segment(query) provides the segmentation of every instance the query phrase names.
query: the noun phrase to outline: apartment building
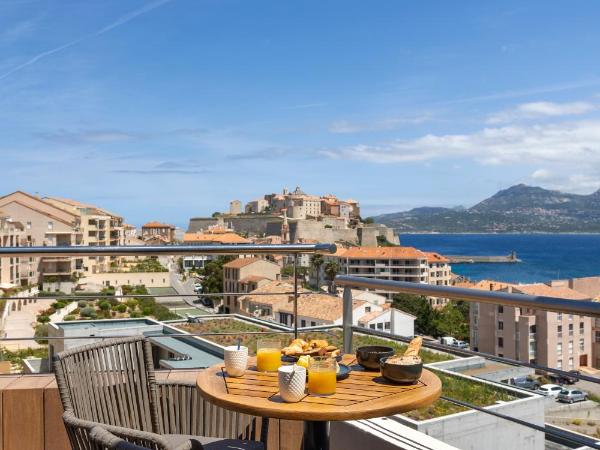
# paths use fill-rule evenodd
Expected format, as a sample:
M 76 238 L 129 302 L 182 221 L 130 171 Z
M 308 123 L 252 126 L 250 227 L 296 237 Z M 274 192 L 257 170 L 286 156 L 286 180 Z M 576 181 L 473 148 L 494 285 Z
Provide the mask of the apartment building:
M 35 263 L 33 258 L 27 257 L 4 257 L 0 259 L 0 291 L 15 288 L 26 286 L 37 283 L 37 274 L 34 267 Z M 29 243 L 25 234 L 25 228 L 22 223 L 13 221 L 4 213 L 0 210 L 0 247 L 13 247 L 28 246 Z
M 82 245 L 83 235 L 80 225 L 81 219 L 77 214 L 63 210 L 40 198 L 20 191 L 16 191 L 0 198 L 0 207 L 5 215 L 24 225 L 24 237 L 28 244 L 34 246 L 57 246 Z M 32 269 L 39 282 L 43 282 L 47 278 L 55 280 L 69 280 L 73 273 L 83 271 L 83 258 L 57 257 L 46 257 L 44 258 L 34 258 L 32 262 Z
M 470 311 L 471 333 L 471 346 L 479 351 L 513 359 L 565 370 L 572 370 L 595 364 L 592 358 L 592 318 L 572 314 L 560 313 L 490 304 L 473 303 Z M 486 280 L 469 286 L 475 289 L 509 292 L 537 296 L 556 297 L 565 299 L 591 301 L 588 296 L 567 287 L 565 283 L 561 283 L 514 285 Z
M 377 279 L 421 283 L 429 283 L 429 265 L 427 255 L 419 250 L 412 247 L 401 247 L 354 247 L 347 249 L 340 249 L 333 255 L 325 255 L 323 259 L 336 261 L 340 266 L 340 273 L 350 275 Z M 374 292 L 384 294 L 391 298 L 392 294 L 381 289 Z M 325 270 L 323 265 L 320 270 Z
M 284 293 L 293 293 L 293 283 L 286 280 L 266 280 L 250 292 L 258 295 L 246 295 L 238 297 L 239 313 L 243 315 L 250 316 L 276 322 L 278 322 L 278 313 L 280 308 L 288 303 L 291 294 L 281 294 Z M 299 292 L 309 292 L 303 288 L 299 288 Z
M 428 273 L 429 275 L 427 283 L 429 284 L 436 285 L 447 286 L 451 284 L 451 267 L 447 258 L 435 252 L 424 252 L 427 257 L 427 261 L 429 270 Z M 429 301 L 432 307 L 437 308 L 441 308 L 449 302 L 449 298 L 431 297 L 430 296 Z
M 142 239 L 146 240 L 160 236 L 163 242 L 168 243 L 173 243 L 175 239 L 175 226 L 168 224 L 164 224 L 156 221 L 152 221 L 147 223 L 142 226 Z
M 253 257 L 237 258 L 223 265 L 223 292 L 230 293 L 245 293 L 253 291 L 260 287 L 265 282 L 276 280 L 280 278 L 281 270 L 280 266 L 270 261 Z M 236 313 L 241 312 L 237 295 L 225 295 L 223 301 L 222 305 L 214 305 L 226 313 Z
M 125 245 L 125 235 L 124 222 L 122 217 L 94 205 L 82 203 L 75 200 L 55 197 L 44 197 L 44 201 L 60 209 L 73 214 L 79 218 L 80 229 L 82 234 L 81 244 L 85 246 L 114 246 Z M 112 267 L 119 266 L 123 258 L 114 256 L 108 257 L 101 256 L 97 257 L 86 257 L 84 260 L 83 269 L 85 274 L 91 274 L 107 272 Z

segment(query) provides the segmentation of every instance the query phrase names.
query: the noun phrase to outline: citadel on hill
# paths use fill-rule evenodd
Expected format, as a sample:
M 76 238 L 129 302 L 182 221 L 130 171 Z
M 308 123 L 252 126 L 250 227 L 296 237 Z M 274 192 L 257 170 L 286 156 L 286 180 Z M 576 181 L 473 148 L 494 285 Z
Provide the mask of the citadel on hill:
M 399 239 L 392 229 L 382 224 L 366 223 L 361 219 L 359 203 L 354 199 L 341 200 L 332 194 L 321 196 L 308 195 L 298 187 L 290 192 L 284 188 L 280 194 L 275 193 L 267 194 L 262 198 L 249 201 L 242 211 L 242 202 L 238 200 L 231 200 L 228 213 L 216 214 L 211 217 L 190 218 L 188 233 L 196 233 L 215 226 L 224 227 L 246 235 L 263 237 L 272 236 L 280 236 L 283 242 L 295 243 L 318 242 L 338 242 L 354 245 L 368 246 L 387 245 L 399 245 Z

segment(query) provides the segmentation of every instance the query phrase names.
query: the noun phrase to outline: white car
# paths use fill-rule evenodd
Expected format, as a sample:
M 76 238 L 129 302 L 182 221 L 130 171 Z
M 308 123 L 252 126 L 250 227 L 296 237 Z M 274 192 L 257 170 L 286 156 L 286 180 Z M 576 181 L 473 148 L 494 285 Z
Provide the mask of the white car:
M 202 290 L 202 284 L 200 283 L 195 283 L 194 286 L 194 291 L 197 292 L 201 292 Z
M 557 397 L 558 395 L 563 389 L 561 386 L 554 384 L 545 384 L 541 386 L 535 391 L 535 392 L 542 395 L 547 396 Z

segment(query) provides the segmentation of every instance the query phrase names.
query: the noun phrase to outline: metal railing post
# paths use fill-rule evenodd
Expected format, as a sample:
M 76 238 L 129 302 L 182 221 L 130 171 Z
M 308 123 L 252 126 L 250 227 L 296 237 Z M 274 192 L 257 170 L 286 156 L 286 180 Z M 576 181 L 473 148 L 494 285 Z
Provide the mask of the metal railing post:
M 298 340 L 298 289 L 297 266 L 297 254 L 294 254 L 293 270 L 294 284 L 294 295 L 293 299 L 294 303 L 294 338 Z
M 352 291 L 350 287 L 346 286 L 343 292 L 343 353 L 348 354 L 352 354 L 352 336 L 353 332 L 352 328 L 353 314 L 353 310 Z

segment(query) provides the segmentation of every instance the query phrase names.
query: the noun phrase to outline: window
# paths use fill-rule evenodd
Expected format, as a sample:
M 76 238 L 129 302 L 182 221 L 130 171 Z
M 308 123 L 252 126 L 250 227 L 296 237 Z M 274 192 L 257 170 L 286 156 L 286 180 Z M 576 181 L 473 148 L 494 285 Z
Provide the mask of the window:
M 365 308 L 365 312 L 367 313 L 371 312 L 371 308 L 370 306 L 366 306 Z
M 561 338 L 562 336 L 562 325 L 558 325 L 557 328 L 557 332 L 558 338 Z
M 503 330 L 503 321 L 498 321 L 498 330 Z
M 498 305 L 498 308 L 497 309 L 499 314 L 502 314 L 504 312 L 503 305 Z
M 579 349 L 580 351 L 584 351 L 584 338 L 580 338 L 579 341 Z
M 301 322 L 301 327 L 306 327 L 306 320 L 302 319 Z
M 534 324 L 529 327 L 529 331 L 531 334 L 535 334 L 536 332 L 536 325 Z
M 562 359 L 558 359 L 557 362 L 557 369 L 562 369 Z
M 557 313 L 557 319 L 558 321 L 562 321 L 562 313 Z
M 573 325 L 571 322 L 569 325 L 569 336 L 573 336 Z
M 26 229 L 29 229 L 27 230 L 31 229 L 32 225 L 32 223 L 33 222 L 29 221 L 27 222 L 26 223 Z
M 312 321 L 311 322 L 311 326 L 316 326 L 316 322 Z
M 370 324 L 370 329 L 375 329 L 375 324 Z
M 584 322 L 580 322 L 579 327 L 580 333 L 583 333 L 584 331 Z
M 502 347 L 501 348 L 503 347 L 503 339 L 502 337 L 498 337 L 498 347 Z
M 562 355 L 562 343 L 558 343 L 557 346 L 557 355 L 560 356 Z
M 573 314 L 569 314 L 568 318 L 570 319 L 568 320 L 573 320 Z
M 569 341 L 568 345 L 569 353 L 569 354 L 573 354 L 573 341 Z
M 391 322 L 385 322 L 385 328 L 386 330 L 390 330 L 391 328 Z
M 53 223 L 52 221 L 48 221 L 47 226 L 48 230 L 53 230 Z
M 571 356 L 568 361 L 569 369 L 573 369 L 573 359 Z

